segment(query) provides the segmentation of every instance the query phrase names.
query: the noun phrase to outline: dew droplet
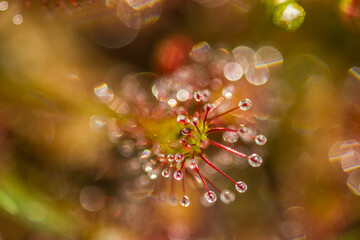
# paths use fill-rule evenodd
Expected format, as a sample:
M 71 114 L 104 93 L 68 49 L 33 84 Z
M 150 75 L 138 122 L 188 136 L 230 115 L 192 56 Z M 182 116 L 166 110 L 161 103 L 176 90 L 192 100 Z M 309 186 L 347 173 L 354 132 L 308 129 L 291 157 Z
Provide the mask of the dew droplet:
M 187 166 L 191 169 L 196 169 L 197 167 L 197 160 L 195 159 L 191 159 L 187 160 Z
M 235 194 L 232 192 L 228 190 L 224 190 L 220 193 L 220 197 L 221 201 L 227 204 L 228 204 L 234 201 L 235 199 Z
M 195 101 L 200 102 L 202 97 L 202 96 L 201 92 L 195 92 L 193 98 L 194 96 Z
M 181 115 L 181 114 L 177 116 L 177 122 L 180 123 L 186 124 L 188 121 L 185 115 Z
M 234 132 L 226 131 L 223 135 L 223 140 L 227 142 L 234 143 L 238 140 L 239 136 L 236 132 Z
M 182 154 L 176 154 L 175 157 L 175 161 L 178 163 L 183 161 L 184 157 L 184 155 Z
M 216 202 L 217 198 L 216 194 L 212 191 L 209 191 L 205 193 L 204 196 L 205 199 L 208 203 L 212 203 Z
M 152 171 L 154 166 L 152 162 L 148 162 L 143 165 L 143 169 L 144 171 L 149 173 L 150 172 Z
M 263 161 L 262 157 L 255 153 L 251 154 L 249 157 L 248 155 L 248 160 L 249 164 L 253 167 L 257 167 L 261 166 L 261 165 Z
M 248 142 L 254 141 L 253 140 L 253 136 L 257 135 L 256 134 L 255 131 L 251 129 L 246 127 L 243 125 L 242 124 L 239 128 L 239 134 L 243 141 Z
M 244 99 L 239 102 L 239 106 L 241 110 L 246 111 L 250 109 L 252 105 L 252 103 L 250 99 Z
M 175 156 L 172 154 L 168 154 L 167 156 L 168 162 L 173 162 L 175 160 Z
M 239 133 L 242 135 L 249 135 L 251 132 L 251 130 L 243 125 L 242 124 L 239 128 Z
M 181 170 L 177 170 L 179 171 L 175 171 L 174 174 L 174 178 L 177 180 L 181 180 L 183 178 L 183 174 Z
M 149 149 L 146 149 L 141 153 L 140 158 L 141 159 L 143 160 L 149 158 L 151 153 Z
M 235 186 L 237 191 L 240 193 L 244 193 L 247 189 L 247 185 L 243 182 L 242 181 L 238 181 Z
M 267 138 L 263 135 L 257 135 L 255 139 L 256 144 L 260 145 L 264 145 L 267 141 Z
M 157 171 L 153 170 L 153 171 L 148 173 L 149 178 L 153 180 L 157 178 Z
M 202 101 L 204 102 L 208 101 L 208 99 L 210 95 L 210 91 L 206 89 L 202 92 Z
M 206 111 L 210 111 L 212 109 L 213 105 L 209 103 L 208 103 L 204 105 L 204 110 Z
M 181 199 L 180 202 L 181 206 L 186 207 L 188 207 L 190 205 L 190 201 L 188 197 L 189 196 L 184 195 Z
M 181 133 L 184 135 L 188 135 L 190 133 L 189 129 L 185 128 L 181 130 Z
M 163 169 L 162 174 L 162 175 L 164 178 L 168 178 L 170 175 L 170 169 L 166 168 L 167 169 Z

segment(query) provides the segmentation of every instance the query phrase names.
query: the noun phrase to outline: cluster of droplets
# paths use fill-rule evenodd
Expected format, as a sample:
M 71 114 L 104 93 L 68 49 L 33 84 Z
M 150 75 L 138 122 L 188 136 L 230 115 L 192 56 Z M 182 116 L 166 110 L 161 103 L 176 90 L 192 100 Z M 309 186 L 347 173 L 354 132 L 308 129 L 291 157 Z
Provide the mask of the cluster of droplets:
M 235 89 L 240 92 L 247 90 L 244 94 L 249 93 L 248 87 L 243 90 L 242 83 L 246 82 L 253 86 L 259 86 L 267 83 L 270 77 L 270 71 L 277 66 L 282 64 L 283 60 L 281 53 L 276 48 L 269 46 L 262 47 L 256 51 L 249 47 L 245 46 L 237 46 L 232 51 L 222 48 L 212 49 L 208 43 L 204 42 L 200 42 L 192 46 L 190 53 L 190 63 L 182 66 L 177 69 L 170 74 L 158 78 L 153 86 L 152 91 L 153 95 L 160 101 L 166 103 L 173 108 L 192 98 L 192 93 L 199 89 L 208 89 L 208 91 L 221 91 L 222 95 L 227 99 L 233 98 L 235 94 Z M 204 98 L 208 97 L 205 94 Z
M 122 155 L 126 157 L 131 157 L 132 167 L 145 170 L 146 175 L 139 177 L 140 186 L 146 188 L 150 185 L 150 180 L 155 180 L 162 176 L 162 181 L 155 181 L 153 189 L 148 189 L 152 196 L 158 196 L 160 203 L 165 199 L 162 185 L 170 185 L 171 192 L 168 201 L 172 205 L 179 203 L 183 206 L 189 206 L 190 199 L 185 190 L 186 183 L 190 180 L 197 186 L 206 190 L 201 202 L 207 206 L 213 204 L 218 199 L 217 192 L 221 201 L 227 204 L 235 200 L 235 194 L 227 189 L 220 189 L 206 176 L 217 172 L 234 183 L 236 192 L 243 193 L 247 191 L 247 185 L 242 181 L 235 181 L 214 165 L 229 165 L 231 160 L 213 156 L 214 162 L 210 161 L 206 155 L 206 149 L 211 145 L 220 149 L 219 156 L 221 152 L 235 156 L 239 156 L 240 160 L 235 159 L 233 163 L 244 166 L 260 167 L 264 159 L 257 153 L 245 154 L 231 147 L 216 141 L 211 137 L 213 133 L 220 133 L 224 141 L 232 144 L 240 140 L 248 145 L 254 143 L 261 147 L 267 140 L 265 136 L 257 133 L 254 127 L 255 122 L 259 119 L 256 114 L 260 111 L 258 107 L 263 105 L 264 94 L 260 91 L 262 98 L 257 97 L 259 93 L 253 89 L 267 81 L 268 75 L 260 75 L 266 77 L 266 81 L 249 81 L 256 76 L 261 76 L 253 73 L 268 73 L 269 69 L 282 61 L 282 57 L 277 50 L 271 47 L 260 48 L 256 53 L 250 48 L 242 46 L 235 48 L 231 54 L 225 50 L 212 51 L 207 43 L 201 43 L 194 46 L 190 54 L 193 63 L 179 68 L 170 75 L 158 78 L 152 87 L 152 93 L 157 98 L 154 102 L 149 98 L 140 81 L 143 74 L 135 74 L 124 78 L 118 92 L 119 96 L 105 83 L 98 85 L 93 91 L 101 102 L 105 104 L 120 116 L 106 119 L 98 116 L 92 118 L 95 128 L 107 128 L 110 141 L 114 142 Z M 182 182 L 183 194 L 178 200 L 174 186 Z M 236 72 L 231 72 L 239 69 L 239 65 L 243 72 L 235 78 Z M 138 158 L 132 157 L 137 150 L 141 151 Z M 256 105 L 250 100 L 250 96 L 254 96 L 256 100 Z M 240 95 L 245 95 L 243 99 L 239 101 Z M 241 151 L 246 151 L 242 145 Z
M 157 145 L 152 149 L 147 149 L 143 151 L 141 158 L 149 159 L 143 163 L 143 168 L 148 175 L 150 179 L 156 179 L 161 171 L 161 176 L 166 179 L 174 179 L 175 181 L 170 180 L 172 185 L 178 181 L 182 181 L 183 189 L 183 193 L 180 199 L 180 205 L 186 207 L 190 205 L 190 199 L 185 190 L 185 178 L 190 178 L 203 185 L 206 191 L 202 199 L 209 205 L 214 204 L 218 198 L 214 190 L 219 192 L 221 201 L 228 204 L 235 200 L 235 194 L 227 189 L 221 190 L 201 172 L 199 166 L 206 164 L 235 184 L 235 189 L 240 193 L 246 192 L 248 186 L 242 181 L 235 181 L 215 166 L 204 154 L 205 150 L 210 144 L 246 159 L 251 167 L 258 167 L 262 164 L 263 160 L 261 156 L 255 153 L 247 155 L 227 146 L 213 140 L 208 137 L 213 132 L 222 132 L 236 134 L 242 137 L 253 140 L 258 145 L 264 145 L 267 141 L 265 135 L 253 135 L 253 130 L 242 125 L 238 129 L 223 127 L 220 119 L 224 116 L 238 110 L 247 111 L 252 107 L 252 103 L 250 99 L 244 99 L 239 102 L 237 106 L 227 111 L 219 113 L 216 110 L 226 98 L 221 97 L 212 103 L 205 103 L 203 100 L 208 98 L 208 91 L 201 91 L 192 94 L 194 102 L 197 103 L 197 111 L 191 116 L 181 108 L 177 112 L 177 123 L 185 126 L 180 131 L 181 138 L 179 140 L 180 145 L 166 146 L 166 147 Z M 169 201 L 173 204 L 175 204 L 176 195 L 173 193 L 170 197 Z M 202 103 L 203 108 L 199 107 Z M 167 149 L 166 151 L 161 149 Z

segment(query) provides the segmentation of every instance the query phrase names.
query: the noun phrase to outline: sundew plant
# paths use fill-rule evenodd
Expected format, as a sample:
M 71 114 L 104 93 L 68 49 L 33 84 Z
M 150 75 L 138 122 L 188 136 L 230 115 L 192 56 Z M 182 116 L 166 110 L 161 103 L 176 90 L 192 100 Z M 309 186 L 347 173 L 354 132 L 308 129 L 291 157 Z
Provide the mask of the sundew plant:
M 355 240 L 359 238 L 360 150 L 360 0 L 42 0 L 0 0 L 0 240 L 108 240 L 121 239 L 142 240 L 239 239 L 262 240 Z
M 94 89 L 95 94 L 114 111 L 119 115 L 118 119 L 112 118 L 107 120 L 99 116 L 90 118 L 94 126 L 104 127 L 109 124 L 108 129 L 110 140 L 114 140 L 114 128 L 118 133 L 118 139 L 114 142 L 123 142 L 127 138 L 141 143 L 137 148 L 146 148 L 139 152 L 138 160 L 151 180 L 157 180 L 162 177 L 170 183 L 170 193 L 167 200 L 172 204 L 176 204 L 179 195 L 181 205 L 185 207 L 189 206 L 190 200 L 186 190 L 188 180 L 193 183 L 200 182 L 205 192 L 203 197 L 208 204 L 213 204 L 218 199 L 215 191 L 219 194 L 222 201 L 227 204 L 235 200 L 235 195 L 229 189 L 222 189 L 201 171 L 203 165 L 210 167 L 233 183 L 237 192 L 244 193 L 247 189 L 247 184 L 240 180 L 236 181 L 216 166 L 229 160 L 221 158 L 219 164 L 211 160 L 211 153 L 207 154 L 206 150 L 210 145 L 230 153 L 240 159 L 234 161 L 246 160 L 251 167 L 260 167 L 263 161 L 263 157 L 256 153 L 247 154 L 215 140 L 210 136 L 222 133 L 224 142 L 234 143 L 241 139 L 244 143 L 253 142 L 260 146 L 264 145 L 268 139 L 262 134 L 256 134 L 262 127 L 256 125 L 261 121 L 251 109 L 254 103 L 248 98 L 241 99 L 232 106 L 242 92 L 246 92 L 246 96 L 252 96 L 262 102 L 261 98 L 254 94 L 267 94 L 263 91 L 256 91 L 270 79 L 269 68 L 282 63 L 282 57 L 278 50 L 272 47 L 261 48 L 256 54 L 251 48 L 244 46 L 236 47 L 231 54 L 224 49 L 220 49 L 220 55 L 205 42 L 201 42 L 193 45 L 190 55 L 192 62 L 176 69 L 171 75 L 159 77 L 152 86 L 152 91 L 157 100 L 151 104 L 147 104 L 146 96 L 141 96 L 141 85 L 135 88 L 136 76 L 128 77 L 122 87 L 126 91 L 132 90 L 139 93 L 137 97 L 132 96 L 128 97 L 114 96 L 112 91 L 105 82 Z M 134 119 L 131 115 L 132 111 L 126 109 L 141 106 Z M 175 185 L 181 185 L 181 194 L 176 194 Z M 262 106 L 257 106 L 258 110 L 261 116 Z M 196 77 L 201 81 L 192 81 Z M 240 91 L 236 88 L 244 86 Z M 115 121 L 116 126 L 110 123 Z

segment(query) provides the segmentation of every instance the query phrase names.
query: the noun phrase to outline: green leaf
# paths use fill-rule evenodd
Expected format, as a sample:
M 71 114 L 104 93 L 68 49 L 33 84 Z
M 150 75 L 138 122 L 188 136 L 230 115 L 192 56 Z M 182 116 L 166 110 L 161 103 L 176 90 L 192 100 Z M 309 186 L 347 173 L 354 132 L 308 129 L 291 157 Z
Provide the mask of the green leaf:
M 297 30 L 302 24 L 304 21 L 306 13 L 305 10 L 296 2 L 291 0 L 286 2 L 285 2 L 278 5 L 274 8 L 273 13 L 273 21 L 275 25 L 282 29 L 286 31 L 292 32 Z

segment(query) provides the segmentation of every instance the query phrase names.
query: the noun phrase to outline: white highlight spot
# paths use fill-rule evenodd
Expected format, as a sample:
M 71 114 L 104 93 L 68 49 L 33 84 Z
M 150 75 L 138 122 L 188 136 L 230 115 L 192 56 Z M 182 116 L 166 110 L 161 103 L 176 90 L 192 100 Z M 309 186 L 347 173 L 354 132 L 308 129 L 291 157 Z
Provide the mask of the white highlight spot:
M 13 22 L 15 25 L 19 25 L 22 24 L 23 20 L 23 16 L 20 14 L 16 14 L 13 18 Z
M 280 20 L 285 22 L 290 23 L 295 19 L 300 16 L 301 16 L 302 12 L 295 8 L 293 4 L 289 4 L 285 9 L 283 12 L 282 16 L 281 16 Z
M 1 1 L 0 4 L 0 11 L 6 11 L 8 8 L 8 2 L 6 1 Z
M 243 74 L 243 70 L 242 66 L 235 62 L 230 62 L 226 64 L 224 68 L 224 75 L 227 79 L 231 81 L 235 81 L 239 80 L 242 76 Z

